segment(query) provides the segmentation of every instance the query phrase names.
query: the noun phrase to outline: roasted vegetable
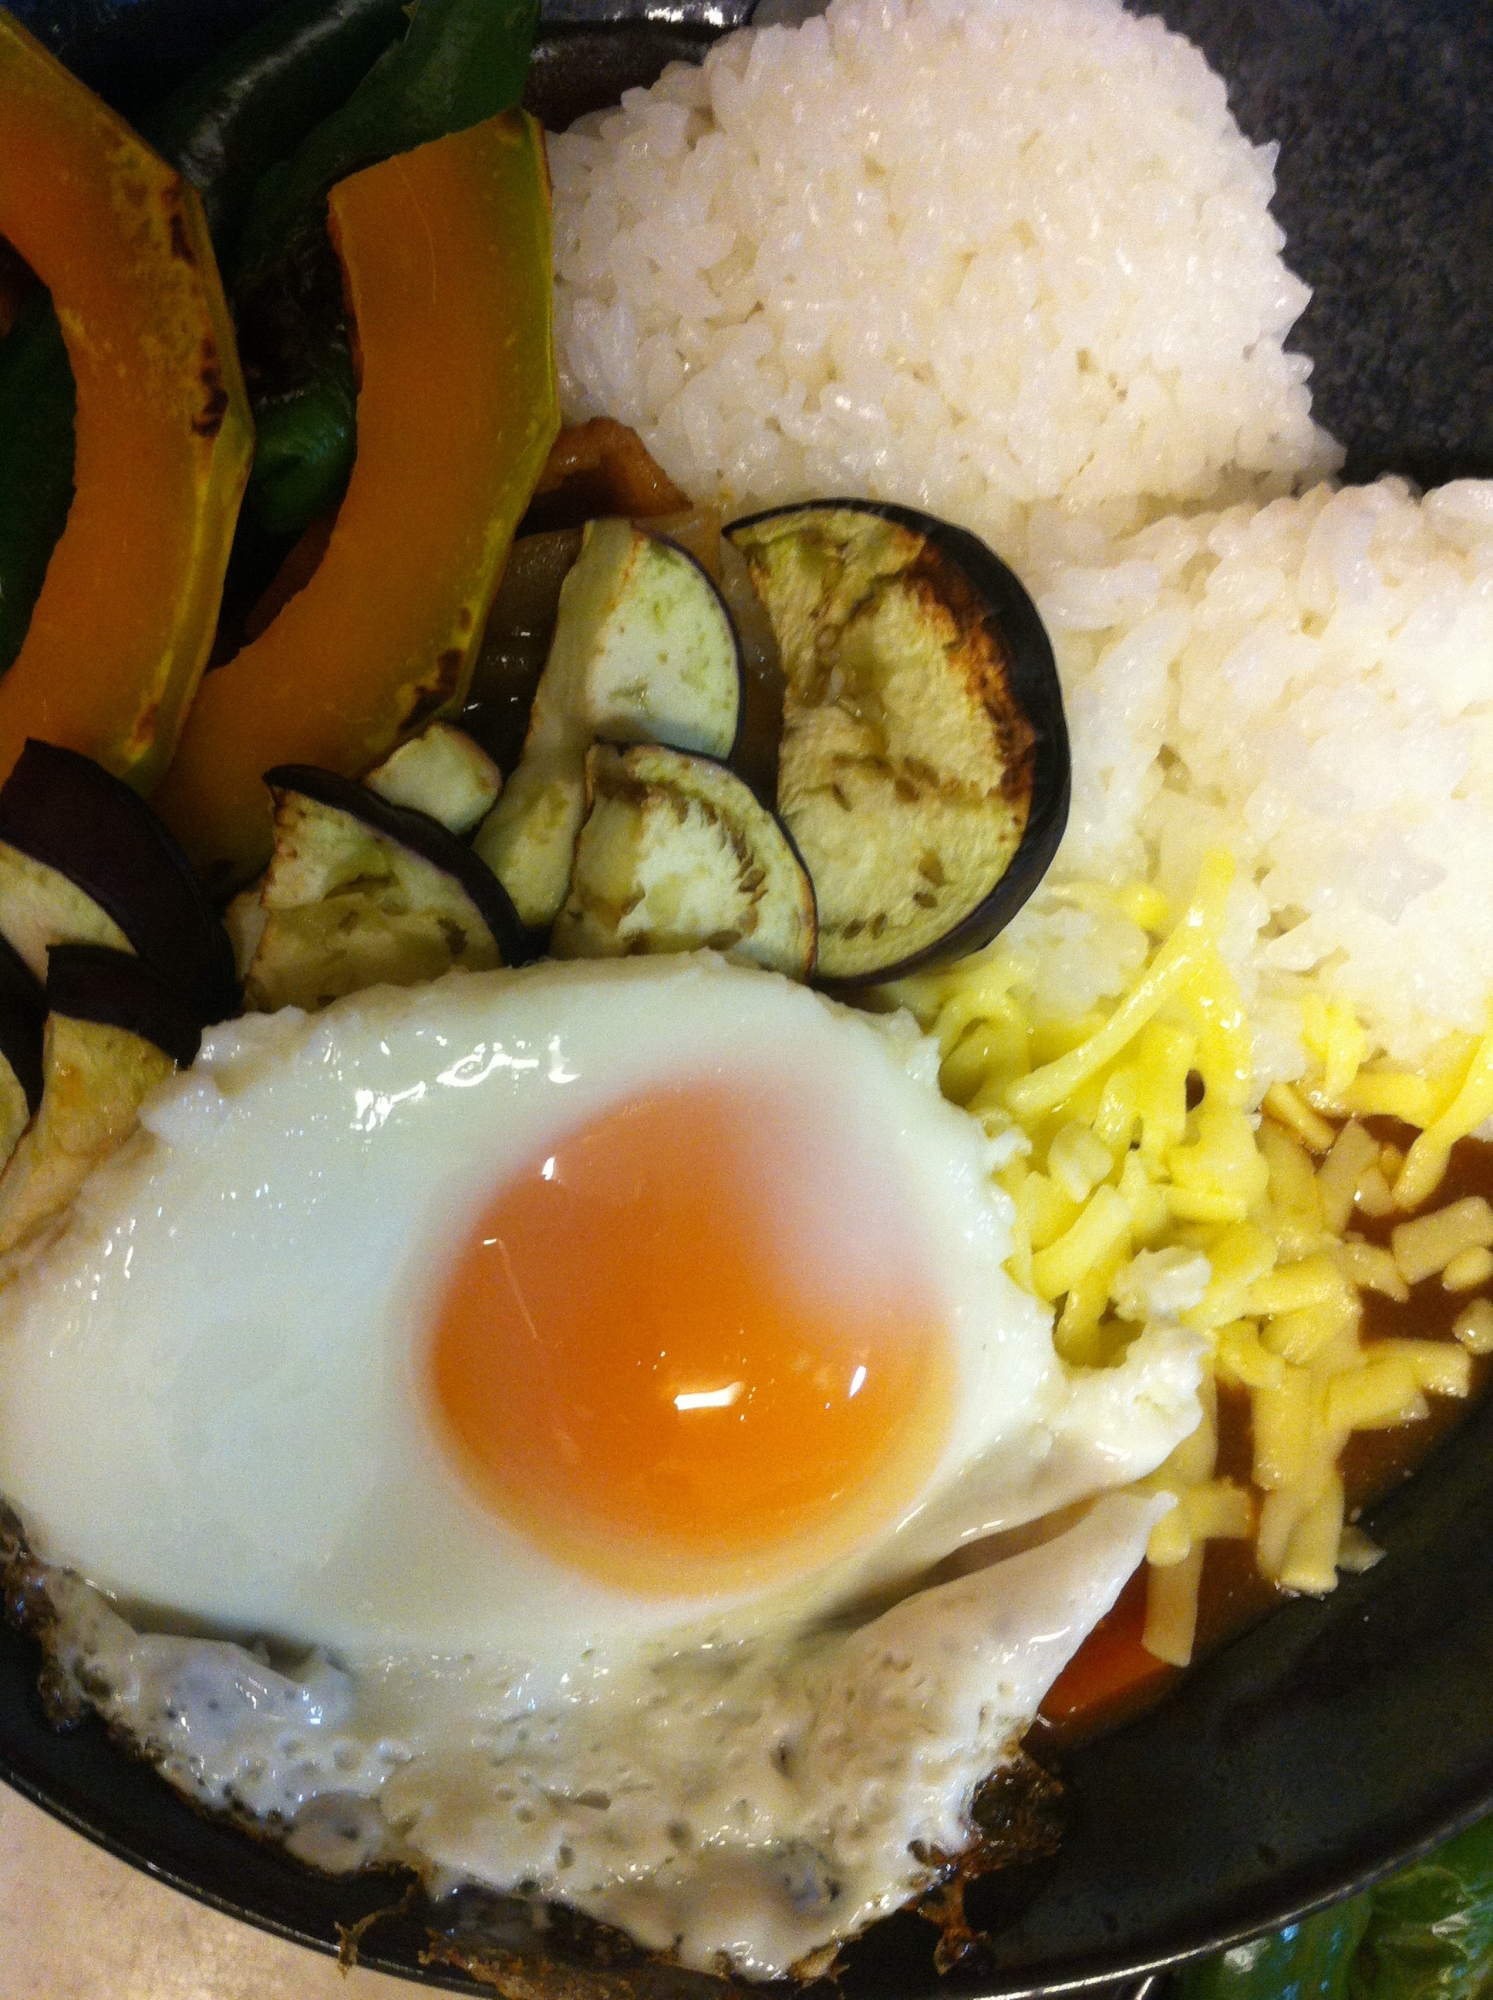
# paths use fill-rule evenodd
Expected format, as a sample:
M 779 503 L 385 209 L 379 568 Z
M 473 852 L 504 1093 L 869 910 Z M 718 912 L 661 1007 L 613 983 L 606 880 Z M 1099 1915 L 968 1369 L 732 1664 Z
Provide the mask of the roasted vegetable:
M 0 934 L 0 1166 L 9 1159 L 21 1135 L 41 1101 L 43 1033 L 47 1005 L 41 985 L 13 947 Z
M 741 643 L 743 676 L 742 717 L 732 765 L 765 805 L 776 805 L 785 690 L 780 652 L 770 618 L 753 582 L 749 565 L 730 538 L 721 538 L 719 583 Z
M 557 623 L 561 586 L 580 552 L 584 526 L 523 535 L 516 540 L 489 618 L 462 715 L 462 727 L 481 741 L 504 772 L 512 772 L 521 759 L 530 711 Z M 723 558 L 734 556 L 733 575 L 745 576 L 745 563 L 722 542 L 718 509 L 702 508 L 655 517 L 634 513 L 634 522 L 676 544 L 696 559 L 716 583 L 722 583 Z M 761 733 L 752 647 L 744 640 L 744 711 L 755 738 Z M 781 696 L 770 724 L 772 769 L 775 775 L 776 743 L 781 721 Z M 562 432 L 546 470 L 546 478 L 568 434 Z M 754 634 L 767 622 L 759 604 Z M 738 609 L 722 588 L 734 620 Z
M 806 980 L 814 970 L 816 909 L 808 876 L 786 833 L 740 778 L 715 760 L 649 744 L 624 750 L 598 743 L 585 758 L 588 814 L 576 846 L 569 896 L 554 924 L 550 948 L 556 958 L 606 957 L 710 948 L 744 962 Z
M 833 501 L 780 510 L 734 525 L 729 536 L 746 557 L 777 634 L 786 684 L 777 805 L 809 868 L 819 905 L 821 977 L 862 983 L 967 951 L 988 940 L 1023 902 L 1052 858 L 1066 821 L 1069 776 L 1066 735 L 1051 649 L 1030 602 L 1015 580 L 975 538 L 905 509 Z
M 68 68 L 123 115 L 133 119 L 195 73 L 220 50 L 225 39 L 264 14 L 270 0 L 215 0 L 211 6 L 200 0 L 11 0 L 10 10 Z
M 339 327 L 326 332 L 312 324 L 302 339 L 295 378 L 286 386 L 256 399 L 257 449 L 245 504 L 257 526 L 269 537 L 297 534 L 339 504 L 355 461 L 357 434 L 357 392 L 352 354 L 345 331 Z
M 266 169 L 248 200 L 234 297 L 260 441 L 246 504 L 253 522 L 267 535 L 295 534 L 337 503 L 348 481 L 356 445 L 354 374 L 337 267 L 325 239 L 326 194 L 335 181 L 363 167 L 483 121 L 519 103 L 537 9 L 529 0 L 426 0 L 422 7 L 375 8 L 372 0 L 324 1 L 320 18 L 284 16 L 287 39 L 275 40 L 268 22 L 248 56 L 253 88 L 271 100 L 260 113 L 254 95 L 235 111 L 239 122 L 258 140 Z M 280 122 L 271 117 L 277 96 L 287 99 L 294 116 Z M 309 97 L 314 89 L 324 115 L 308 122 Z M 334 33 L 327 16 L 347 16 Z
M 423 0 L 401 41 L 385 50 L 344 103 L 309 133 L 290 158 L 280 161 L 259 181 L 245 225 L 240 259 L 245 272 L 252 275 L 285 254 L 300 232 L 321 227 L 324 199 L 333 185 L 367 166 L 486 121 L 520 102 L 538 14 L 537 0 Z
M 46 1020 L 43 1065 L 44 1085 L 40 1108 L 0 1177 L 0 1257 L 8 1258 L 47 1239 L 90 1173 L 116 1150 L 136 1127 L 139 1107 L 150 1090 L 174 1071 L 174 1061 L 149 1038 L 111 1024 L 75 1018 L 54 1009 Z
M 585 812 L 584 753 L 599 738 L 620 742 L 655 741 L 717 757 L 728 756 L 736 738 L 741 706 L 740 650 L 721 595 L 697 562 L 679 549 L 620 519 L 589 523 L 580 556 L 563 583 L 554 639 L 534 700 L 521 762 L 476 838 L 477 851 L 504 883 L 526 925 L 547 927 L 565 899 L 576 840 Z
M 86 943 L 133 950 L 178 993 L 199 1023 L 220 1020 L 236 1007 L 236 982 L 228 942 L 210 901 L 180 850 L 154 812 L 128 786 L 79 753 L 31 740 L 0 792 L 0 929 L 39 979 L 46 976 L 48 950 L 59 943 Z
M 314 1008 L 377 983 L 412 984 L 440 976 L 456 966 L 477 970 L 518 962 L 525 952 L 522 930 L 503 890 L 468 848 L 431 817 L 390 804 L 351 780 L 303 767 L 283 767 L 266 776 L 275 799 L 275 854 L 258 893 L 263 919 L 245 981 L 245 1005 L 264 1012 L 288 1005 Z
M 1375 1888 L 1280 1931 L 1185 1968 L 1177 1977 L 1177 2000 L 1483 2000 L 1493 1986 L 1493 1819 L 1485 1819 Z
M 8 670 L 21 649 L 53 550 L 65 524 L 73 496 L 75 390 L 72 369 L 50 296 L 43 287 L 34 287 L 20 306 L 15 322 L 0 344 L 0 553 L 0 674 Z
M 264 865 L 273 841 L 262 771 L 289 759 L 359 777 L 434 713 L 460 705 L 511 537 L 558 427 L 550 310 L 548 203 L 541 134 L 531 120 L 515 112 L 402 155 L 339 184 L 330 200 L 331 227 L 344 263 L 361 359 L 358 459 L 324 557 L 312 578 L 255 641 L 206 680 L 156 804 L 216 888 L 231 889 Z
M 262 175 L 296 149 L 315 127 L 339 109 L 376 60 L 408 24 L 402 0 L 288 0 L 235 41 L 138 122 L 141 135 L 198 189 L 219 259 L 232 259 L 242 221 Z
M 584 533 L 578 528 L 522 537 L 515 542 L 489 616 L 461 718 L 461 726 L 481 743 L 506 775 L 515 770 L 521 758 L 534 698 L 554 634 L 561 587 L 579 553 Z
M 1351 1967 L 1348 1985 L 1349 2000 L 1481 2000 L 1493 1983 L 1493 1820 L 1483 1820 L 1373 1891 L 1367 1926 Z
M 689 506 L 689 498 L 654 461 L 636 432 L 613 418 L 599 417 L 561 431 L 537 486 L 524 527 L 527 534 L 581 526 L 590 519 L 612 516 L 646 519 L 684 512 Z
M 0 685 L 0 774 L 10 771 L 28 735 L 71 744 L 144 788 L 164 765 L 209 653 L 232 533 L 252 448 L 251 428 L 230 325 L 197 195 L 5 13 L 0 11 L 0 229 L 50 289 L 76 381 L 76 495 L 54 550 L 20 651 Z
M 201 1024 L 170 983 L 134 954 L 94 944 L 55 945 L 49 953 L 45 994 L 48 1010 L 73 1020 L 120 1028 L 153 1044 L 179 1066 L 189 1066 L 201 1045 Z
M 444 722 L 437 722 L 398 749 L 364 779 L 366 787 L 388 803 L 426 814 L 458 837 L 470 833 L 492 807 L 501 789 L 501 775 L 496 765 L 473 739 Z

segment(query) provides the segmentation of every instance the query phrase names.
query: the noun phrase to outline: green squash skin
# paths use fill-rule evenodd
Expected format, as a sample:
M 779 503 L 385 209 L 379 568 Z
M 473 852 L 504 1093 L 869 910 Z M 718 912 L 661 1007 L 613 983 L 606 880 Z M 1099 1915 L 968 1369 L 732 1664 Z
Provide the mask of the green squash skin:
M 65 524 L 74 491 L 76 393 L 72 370 L 49 292 L 38 285 L 28 296 L 12 329 L 0 345 L 0 517 L 0 674 L 9 668 L 21 650 L 53 550 Z

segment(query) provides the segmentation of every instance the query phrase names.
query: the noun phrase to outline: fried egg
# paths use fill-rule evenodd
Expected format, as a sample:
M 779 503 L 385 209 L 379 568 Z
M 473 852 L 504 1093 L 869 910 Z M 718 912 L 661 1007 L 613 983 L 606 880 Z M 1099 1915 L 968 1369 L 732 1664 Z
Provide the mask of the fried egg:
M 310 1852 L 328 1823 L 342 1827 L 344 1862 L 384 1853 L 497 1886 L 538 1885 L 697 1963 L 772 1974 L 901 1900 L 918 1868 L 907 1843 L 948 1849 L 972 1791 L 1139 1559 L 1159 1502 L 1116 1496 L 1036 1549 L 885 1610 L 942 1556 L 1139 1478 L 1197 1423 L 1197 1352 L 1177 1329 L 1149 1328 L 1115 1369 L 1070 1372 L 1054 1354 L 1050 1313 L 1006 1276 L 1010 1215 L 983 1127 L 937 1094 L 937 1052 L 906 1019 L 873 1020 L 779 979 L 702 956 L 472 974 L 217 1028 L 196 1064 L 147 1103 L 139 1136 L 86 1186 L 64 1237 L 0 1294 L 0 1487 L 58 1582 L 70 1643 L 106 1708 L 201 1798 L 280 1818 Z M 300 1675 L 277 1675 L 235 1641 L 311 1650 Z

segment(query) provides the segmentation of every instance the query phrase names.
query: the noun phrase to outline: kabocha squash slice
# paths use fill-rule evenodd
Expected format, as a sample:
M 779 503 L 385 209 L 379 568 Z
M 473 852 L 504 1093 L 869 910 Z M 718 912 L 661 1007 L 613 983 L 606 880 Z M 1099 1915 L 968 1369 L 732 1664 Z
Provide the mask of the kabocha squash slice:
M 11 770 L 28 736 L 80 750 L 143 790 L 164 767 L 210 650 L 230 544 L 252 453 L 252 426 L 226 307 L 197 193 L 0 9 L 0 231 L 50 289 L 76 383 L 75 497 L 50 560 L 21 649 L 0 684 L 0 780 Z
M 329 200 L 330 230 L 342 261 L 360 368 L 357 459 L 324 556 L 315 573 L 258 637 L 205 681 L 155 805 L 213 887 L 227 890 L 261 869 L 272 848 L 270 797 L 261 775 L 275 765 L 301 762 L 357 778 L 433 716 L 460 707 L 513 533 L 559 428 L 551 325 L 548 186 L 541 131 L 527 115 L 513 111 L 379 164 L 338 183 Z

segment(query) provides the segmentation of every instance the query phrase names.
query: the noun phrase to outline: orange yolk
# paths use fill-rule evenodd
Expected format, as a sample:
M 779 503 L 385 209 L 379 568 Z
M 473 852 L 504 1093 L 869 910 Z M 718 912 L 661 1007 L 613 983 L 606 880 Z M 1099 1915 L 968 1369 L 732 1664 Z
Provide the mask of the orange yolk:
M 855 1119 L 824 1120 L 779 1084 L 694 1082 L 630 1101 L 580 1127 L 503 1182 L 482 1210 L 456 1263 L 432 1330 L 427 1367 L 432 1398 L 458 1464 L 486 1504 L 547 1550 L 618 1585 L 664 1595 L 777 1581 L 849 1551 L 897 1517 L 919 1490 L 946 1438 L 955 1380 L 950 1341 L 926 1278 L 908 1205 Z

